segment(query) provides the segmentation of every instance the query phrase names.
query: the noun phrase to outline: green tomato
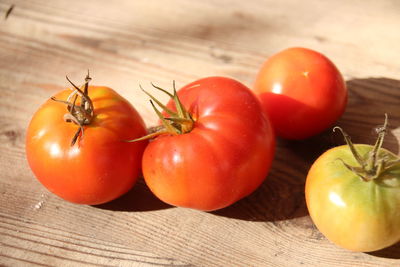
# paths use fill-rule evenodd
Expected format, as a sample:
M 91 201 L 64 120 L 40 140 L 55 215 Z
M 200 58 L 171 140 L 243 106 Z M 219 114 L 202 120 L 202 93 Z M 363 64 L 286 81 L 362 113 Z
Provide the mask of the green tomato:
M 343 131 L 347 145 L 332 148 L 320 156 L 313 164 L 307 176 L 305 193 L 308 210 L 313 221 L 322 234 L 337 245 L 350 250 L 366 252 L 379 250 L 392 245 L 400 240 L 400 157 L 381 147 L 386 129 L 386 120 L 385 126 L 381 129 L 378 140 L 375 146 L 361 144 L 353 145 L 347 135 Z

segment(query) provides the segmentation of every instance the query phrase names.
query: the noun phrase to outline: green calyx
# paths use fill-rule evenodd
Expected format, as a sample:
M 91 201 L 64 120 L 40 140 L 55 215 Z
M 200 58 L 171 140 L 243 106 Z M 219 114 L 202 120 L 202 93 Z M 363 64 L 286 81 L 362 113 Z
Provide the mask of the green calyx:
M 152 85 L 154 88 L 168 95 L 172 100 L 174 102 L 176 111 L 174 111 L 161 103 L 159 100 L 145 90 L 140 86 L 141 90 L 150 97 L 150 102 L 155 112 L 161 121 L 162 125 L 150 128 L 148 135 L 132 140 L 127 142 L 134 142 L 144 140 L 151 139 L 157 136 L 164 134 L 176 135 L 188 133 L 193 129 L 194 125 L 194 120 L 191 115 L 186 109 L 183 105 L 178 97 L 174 80 L 173 85 L 173 94 L 169 93 L 168 91 L 153 84 Z M 157 104 L 162 110 L 161 112 L 156 106 Z M 162 111 L 164 111 L 168 116 L 163 115 Z
M 343 131 L 343 129 L 339 127 L 334 127 L 333 131 L 339 130 L 342 134 L 346 143 L 349 147 L 353 156 L 359 165 L 360 166 L 351 166 L 345 162 L 340 158 L 345 167 L 360 177 L 364 181 L 370 181 L 379 178 L 381 174 L 389 170 L 400 163 L 400 160 L 391 160 L 387 157 L 379 155 L 379 150 L 381 149 L 387 129 L 387 125 L 388 117 L 385 113 L 385 121 L 383 126 L 376 129 L 378 136 L 377 140 L 373 148 L 368 155 L 367 158 L 363 158 L 356 149 L 349 135 Z

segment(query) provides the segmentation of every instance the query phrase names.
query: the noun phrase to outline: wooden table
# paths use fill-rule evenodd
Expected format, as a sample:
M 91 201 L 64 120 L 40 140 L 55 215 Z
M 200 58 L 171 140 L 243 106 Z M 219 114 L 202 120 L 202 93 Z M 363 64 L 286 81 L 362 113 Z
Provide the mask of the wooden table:
M 0 6 L 0 265 L 13 266 L 40 265 L 63 266 L 94 265 L 147 266 L 400 266 L 400 245 L 372 253 L 355 253 L 336 247 L 321 235 L 309 218 L 304 198 L 304 183 L 307 172 L 314 159 L 327 148 L 344 143 L 342 139 L 329 131 L 312 139 L 300 142 L 279 141 L 275 160 L 267 180 L 255 193 L 228 208 L 210 213 L 169 206 L 154 198 L 142 180 L 126 195 L 108 204 L 95 207 L 68 203 L 48 192 L 33 176 L 25 158 L 24 146 L 25 130 L 34 111 L 53 94 L 68 84 L 64 77 L 67 73 L 74 81 L 81 81 L 89 68 L 95 84 L 107 85 L 115 89 L 138 109 L 148 125 L 156 124 L 156 119 L 146 98 L 137 85 L 150 86 L 150 81 L 170 89 L 173 79 L 180 86 L 199 78 L 212 75 L 229 76 L 251 86 L 259 67 L 268 56 L 289 46 L 304 46 L 320 51 L 333 60 L 346 78 L 350 94 L 348 109 L 338 123 L 359 143 L 372 143 L 376 137 L 372 129 L 382 123 L 385 111 L 390 115 L 390 131 L 384 146 L 398 154 L 400 133 L 400 1 L 289 1 L 214 1 L 210 0 L 196 1 L 172 0 L 121 1 L 1 0 Z M 13 3 L 14 8 L 6 20 L 5 13 Z

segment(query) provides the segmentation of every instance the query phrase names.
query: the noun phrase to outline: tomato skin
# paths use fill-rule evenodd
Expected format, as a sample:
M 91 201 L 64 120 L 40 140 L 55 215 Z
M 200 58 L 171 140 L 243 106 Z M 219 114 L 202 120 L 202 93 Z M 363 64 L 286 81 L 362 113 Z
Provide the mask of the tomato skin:
M 26 153 L 29 164 L 37 179 L 50 191 L 62 198 L 74 203 L 94 205 L 110 201 L 129 191 L 136 181 L 141 169 L 141 157 L 147 142 L 129 143 L 123 141 L 139 137 L 146 133 L 145 125 L 139 114 L 124 98 L 108 87 L 89 86 L 89 97 L 93 100 L 94 110 L 94 118 L 91 124 L 84 126 L 84 137 L 79 138 L 75 145 L 71 147 L 71 141 L 78 128 L 77 124 L 64 122 L 63 116 L 67 111 L 66 105 L 50 99 L 42 105 L 34 115 L 27 130 L 26 143 Z M 55 95 L 55 99 L 66 100 L 72 90 L 64 90 Z
M 366 252 L 378 250 L 392 245 L 400 240 L 400 168 L 396 168 L 388 172 L 383 178 L 366 182 L 344 166 L 340 159 L 352 166 L 358 166 L 347 145 L 328 150 L 317 159 L 312 166 L 307 177 L 305 193 L 308 210 L 313 221 L 317 227 L 329 240 L 338 245 L 349 250 Z M 373 147 L 368 145 L 355 145 L 356 150 L 363 156 L 367 156 Z M 399 158 L 392 153 L 382 148 L 379 155 L 386 155 L 393 160 Z
M 151 141 L 144 152 L 142 168 L 145 180 L 152 192 L 163 201 L 173 205 L 209 211 L 223 208 L 252 193 L 265 179 L 273 158 L 275 143 L 273 132 L 258 100 L 248 88 L 234 80 L 222 77 L 208 77 L 194 82 L 184 87 L 177 92 L 182 103 L 191 113 L 195 121 L 193 130 L 183 135 L 162 135 Z M 168 107 L 173 108 L 171 100 Z
M 343 113 L 345 109 L 347 101 L 347 89 L 342 76 L 333 63 L 326 57 L 320 53 L 306 48 L 295 47 L 284 50 L 272 56 L 264 63 L 259 72 L 254 85 L 254 90 L 261 100 L 265 109 L 278 136 L 288 139 L 296 139 L 298 140 L 308 138 L 321 132 L 333 124 Z

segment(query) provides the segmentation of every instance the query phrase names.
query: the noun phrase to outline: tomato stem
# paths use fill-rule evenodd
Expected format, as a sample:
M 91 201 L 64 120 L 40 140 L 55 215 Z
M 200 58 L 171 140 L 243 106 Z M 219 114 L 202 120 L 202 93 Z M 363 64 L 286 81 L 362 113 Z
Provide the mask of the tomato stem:
M 385 114 L 385 119 L 384 124 L 383 126 L 376 129 L 377 134 L 378 132 L 378 137 L 371 155 L 371 159 L 370 166 L 367 166 L 371 169 L 375 168 L 377 160 L 377 157 L 378 151 L 382 146 L 384 139 L 384 138 L 386 134 L 388 118 L 387 114 Z
M 67 122 L 72 122 L 79 126 L 76 132 L 71 141 L 71 147 L 75 144 L 79 136 L 82 140 L 84 133 L 84 125 L 88 125 L 91 123 L 94 116 L 94 108 L 93 103 L 88 94 L 89 83 L 91 79 L 89 75 L 89 69 L 86 76 L 84 85 L 81 88 L 77 87 L 66 75 L 66 78 L 71 85 L 72 85 L 74 89 L 72 93 L 67 97 L 67 100 L 62 100 L 51 97 L 53 101 L 59 102 L 67 105 L 67 111 L 69 112 L 64 115 L 64 120 Z M 80 97 L 80 104 L 76 105 L 77 98 Z
M 336 132 L 334 131 L 339 130 L 342 134 L 346 143 L 349 147 L 354 157 L 359 164 L 363 167 L 365 167 L 366 164 L 358 152 L 355 148 L 354 144 L 352 143 L 351 138 L 343 129 L 337 126 L 333 128 L 333 132 Z
M 340 159 L 346 168 L 350 170 L 360 177 L 364 181 L 370 181 L 376 179 L 385 171 L 400 163 L 400 160 L 390 161 L 385 157 L 379 158 L 379 150 L 381 149 L 387 129 L 388 117 L 385 113 L 385 120 L 383 126 L 376 129 L 378 137 L 373 148 L 368 155 L 368 159 L 361 157 L 351 140 L 350 136 L 340 127 L 334 127 L 333 131 L 338 130 L 341 132 L 347 145 L 348 145 L 351 152 L 354 157 L 360 166 L 360 167 L 355 166 L 351 166 Z
M 133 140 L 129 140 L 126 142 L 133 142 L 145 140 L 154 138 L 160 135 L 167 134 L 175 135 L 184 134 L 189 132 L 193 129 L 194 125 L 194 120 L 191 115 L 186 109 L 180 100 L 178 96 L 175 84 L 175 81 L 173 81 L 173 95 L 166 90 L 151 83 L 154 88 L 168 95 L 173 102 L 174 102 L 176 111 L 174 111 L 161 103 L 159 100 L 145 90 L 139 85 L 142 91 L 150 97 L 150 103 L 160 120 L 162 124 L 158 126 L 150 128 L 149 133 L 145 136 Z M 169 117 L 165 117 L 155 104 L 157 104 Z

